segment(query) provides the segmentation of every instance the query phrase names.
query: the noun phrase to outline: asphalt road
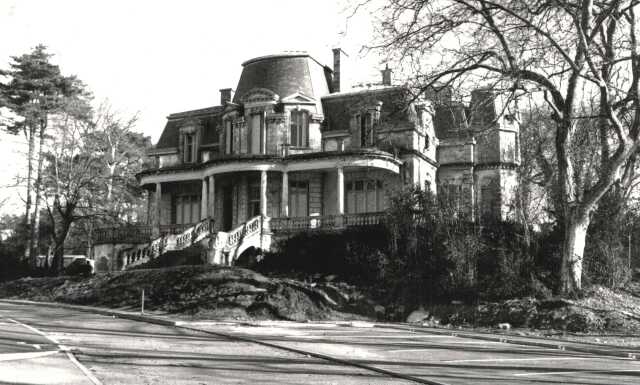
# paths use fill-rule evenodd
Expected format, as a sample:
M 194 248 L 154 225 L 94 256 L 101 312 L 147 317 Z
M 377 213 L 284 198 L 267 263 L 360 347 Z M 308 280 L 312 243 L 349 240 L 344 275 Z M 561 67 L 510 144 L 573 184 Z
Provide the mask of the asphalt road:
M 375 368 L 421 380 L 449 384 L 640 384 L 640 361 L 582 353 L 485 341 L 385 327 L 345 327 L 333 324 L 302 324 L 283 322 L 263 323 L 259 326 L 213 323 L 194 323 L 186 325 L 217 334 L 207 334 L 182 328 L 156 325 L 70 310 L 29 305 L 15 305 L 0 302 L 0 384 L 92 384 L 91 375 L 104 384 L 234 384 L 238 383 L 275 384 L 396 384 L 413 382 L 369 370 Z M 235 336 L 332 357 L 362 366 L 356 367 L 246 341 L 232 340 L 225 336 Z M 81 364 L 75 365 L 64 350 L 70 350 Z

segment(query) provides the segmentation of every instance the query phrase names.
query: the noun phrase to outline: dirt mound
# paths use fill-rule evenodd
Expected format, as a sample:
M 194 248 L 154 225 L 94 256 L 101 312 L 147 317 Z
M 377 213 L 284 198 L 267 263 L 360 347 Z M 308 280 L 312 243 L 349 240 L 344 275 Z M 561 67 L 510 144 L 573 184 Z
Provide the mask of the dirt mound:
M 629 292 L 618 292 L 599 286 L 595 286 L 586 290 L 582 298 L 574 300 L 558 299 L 539 300 L 532 298 L 515 299 L 497 303 L 489 303 L 476 306 L 444 306 L 434 307 L 429 310 L 439 319 L 441 324 L 483 326 L 494 327 L 501 323 L 508 323 L 514 327 L 526 327 L 536 329 L 551 329 L 577 333 L 591 333 L 614 332 L 636 333 L 640 331 L 640 299 Z
M 316 285 L 289 279 L 268 278 L 250 270 L 233 267 L 209 266 L 182 266 L 173 268 L 137 270 L 110 273 L 87 278 L 56 277 L 50 278 L 27 278 L 0 284 L 0 297 L 7 298 L 50 301 L 115 308 L 136 309 L 140 307 L 141 291 L 145 290 L 145 309 L 189 316 L 195 318 L 222 319 L 280 319 L 301 321 L 310 320 L 345 319 L 360 319 L 364 317 L 349 312 L 355 304 L 343 301 L 348 295 L 338 291 L 324 290 Z

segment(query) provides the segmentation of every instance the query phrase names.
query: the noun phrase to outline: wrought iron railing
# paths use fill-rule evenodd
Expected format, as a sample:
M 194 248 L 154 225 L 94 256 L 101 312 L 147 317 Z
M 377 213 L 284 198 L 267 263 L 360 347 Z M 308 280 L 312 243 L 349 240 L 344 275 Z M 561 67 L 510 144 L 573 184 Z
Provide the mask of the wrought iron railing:
M 195 225 L 195 223 L 192 223 L 188 224 L 175 224 L 161 225 L 159 226 L 160 234 L 163 235 L 175 234 L 179 234 L 183 232 L 189 228 Z
M 152 238 L 152 227 L 147 225 L 125 225 L 117 227 L 109 227 L 97 229 L 93 231 L 94 240 L 94 244 L 115 243 L 142 243 L 149 242 Z

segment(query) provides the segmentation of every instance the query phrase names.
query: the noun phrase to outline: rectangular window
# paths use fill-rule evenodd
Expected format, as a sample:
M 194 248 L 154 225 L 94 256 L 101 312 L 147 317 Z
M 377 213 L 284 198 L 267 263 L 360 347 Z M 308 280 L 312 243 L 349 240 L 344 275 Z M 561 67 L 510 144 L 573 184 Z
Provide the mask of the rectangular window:
M 309 147 L 308 138 L 308 114 L 306 111 L 296 110 L 292 110 L 291 113 L 290 127 L 291 139 L 291 145 L 297 147 Z
M 360 116 L 360 135 L 361 147 L 369 147 L 374 145 L 373 122 L 371 113 L 367 113 Z
M 306 181 L 290 181 L 289 193 L 290 215 L 293 217 L 304 217 L 308 216 L 308 205 L 309 183 Z
M 226 120 L 228 121 L 225 121 L 225 133 L 224 131 L 225 139 L 225 153 L 228 154 L 232 154 L 233 152 L 233 132 L 232 123 L 230 120 Z
M 191 224 L 199 222 L 200 212 L 200 196 L 196 195 L 182 195 L 176 197 L 175 202 L 176 224 Z
M 440 199 L 444 206 L 453 212 L 454 214 L 459 215 L 462 209 L 462 185 L 451 183 L 447 183 L 442 186 L 442 193 Z
M 257 114 L 252 114 L 250 117 L 249 133 L 248 134 L 249 153 L 254 154 L 261 154 L 262 141 L 263 117 L 261 113 Z
M 255 216 L 260 215 L 260 184 L 253 182 L 249 185 L 248 196 L 249 216 L 250 218 Z
M 192 163 L 196 161 L 195 136 L 194 134 L 185 134 L 184 137 L 184 156 L 183 161 L 186 163 Z
M 354 213 L 377 212 L 385 210 L 385 205 L 383 183 L 377 180 L 357 180 L 346 182 L 345 187 L 345 213 Z

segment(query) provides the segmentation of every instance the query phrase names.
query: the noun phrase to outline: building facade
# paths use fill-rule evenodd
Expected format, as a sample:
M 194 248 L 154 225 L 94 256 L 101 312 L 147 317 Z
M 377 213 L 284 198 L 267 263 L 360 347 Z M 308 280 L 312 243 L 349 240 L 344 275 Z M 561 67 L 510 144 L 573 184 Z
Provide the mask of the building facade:
M 469 105 L 454 104 L 448 91 L 416 98 L 409 87 L 392 84 L 390 68 L 383 69 L 381 82 L 366 87 L 346 89 L 341 83 L 341 67 L 346 55 L 335 48 L 333 68 L 326 66 L 304 53 L 265 56 L 245 61 L 236 89 L 220 89 L 220 102 L 217 106 L 171 114 L 156 146 L 149 154 L 154 166 L 139 175 L 140 185 L 149 191 L 149 221 L 152 240 L 167 234 L 176 234 L 204 220 L 211 220 L 209 250 L 248 235 L 244 229 L 253 218 L 261 218 L 260 233 L 274 234 L 323 227 L 339 227 L 376 223 L 389 204 L 389 196 L 403 185 L 412 184 L 450 197 L 461 213 L 472 220 L 485 215 L 509 217 L 513 191 L 516 187 L 519 158 L 517 118 L 513 110 L 490 91 L 474 91 Z M 231 263 L 233 258 L 223 252 L 211 252 L 210 263 Z M 264 248 L 270 243 L 262 237 L 259 244 Z M 134 246 L 128 245 L 117 250 L 127 250 Z M 129 263 L 120 261 L 117 268 Z

